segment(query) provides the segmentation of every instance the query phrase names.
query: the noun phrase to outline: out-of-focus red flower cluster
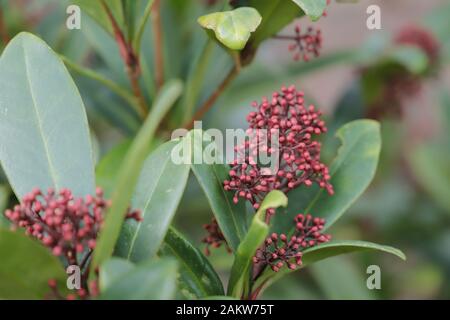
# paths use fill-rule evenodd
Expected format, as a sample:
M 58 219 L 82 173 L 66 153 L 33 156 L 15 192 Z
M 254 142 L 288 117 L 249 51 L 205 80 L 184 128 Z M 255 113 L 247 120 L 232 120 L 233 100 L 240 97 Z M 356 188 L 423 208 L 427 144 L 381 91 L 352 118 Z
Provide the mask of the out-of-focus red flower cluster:
M 204 224 L 203 227 L 207 232 L 207 236 L 205 236 L 202 240 L 202 242 L 206 244 L 205 251 L 204 251 L 206 256 L 210 255 L 210 247 L 214 248 L 218 248 L 222 246 L 223 245 L 225 245 L 228 252 L 231 252 L 231 250 L 227 243 L 221 230 L 215 218 L 213 218 L 210 224 Z

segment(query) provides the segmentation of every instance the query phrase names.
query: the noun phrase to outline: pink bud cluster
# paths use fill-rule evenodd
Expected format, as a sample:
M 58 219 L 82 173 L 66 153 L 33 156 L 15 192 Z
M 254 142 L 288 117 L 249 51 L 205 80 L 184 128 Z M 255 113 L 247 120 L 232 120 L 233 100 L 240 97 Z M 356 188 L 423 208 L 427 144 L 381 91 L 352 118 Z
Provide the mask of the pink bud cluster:
M 214 218 L 213 218 L 210 224 L 204 224 L 203 227 L 207 232 L 207 236 L 202 239 L 202 242 L 206 244 L 205 251 L 205 255 L 209 256 L 210 254 L 210 247 L 217 248 L 218 248 L 223 245 L 225 245 L 228 252 L 232 252 L 228 245 L 221 230 L 220 229 L 216 219 Z
M 95 196 L 88 195 L 84 198 L 75 198 L 69 189 L 62 189 L 58 192 L 51 188 L 45 194 L 39 189 L 35 189 L 23 197 L 22 201 L 11 210 L 6 210 L 5 215 L 13 224 L 13 228 L 20 227 L 25 228 L 25 233 L 41 241 L 46 247 L 50 248 L 54 255 L 64 257 L 69 265 L 80 265 L 83 261 L 82 255 L 86 258 L 95 247 L 97 235 L 102 225 L 104 214 L 110 203 L 103 198 L 103 191 L 98 187 Z M 128 211 L 127 218 L 141 220 L 139 211 Z
M 395 42 L 398 44 L 415 46 L 419 48 L 425 52 L 429 60 L 431 66 L 435 66 L 438 61 L 440 53 L 440 46 L 438 42 L 435 38 L 432 33 L 427 30 L 413 25 L 402 28 L 395 38 Z
M 320 50 L 322 46 L 322 35 L 321 30 L 312 27 L 308 27 L 304 32 L 299 24 L 295 28 L 295 35 L 278 35 L 274 36 L 274 39 L 291 41 L 292 42 L 288 47 L 289 51 L 293 52 L 293 59 L 298 62 L 301 58 L 305 62 L 310 61 L 311 57 L 318 57 L 320 54 Z
M 314 246 L 318 244 L 327 242 L 331 240 L 331 236 L 320 232 L 324 229 L 325 220 L 320 218 L 314 218 L 309 214 L 305 215 L 299 213 L 295 218 L 295 232 L 290 238 L 284 234 L 279 235 L 274 233 L 265 240 L 265 245 L 257 250 L 253 260 L 254 264 L 261 263 L 264 265 L 269 265 L 273 271 L 278 272 L 284 265 L 293 270 L 302 265 L 303 250 Z
M 272 154 L 276 152 L 279 165 L 276 171 L 268 171 L 259 164 L 255 155 L 256 149 L 263 149 L 258 145 L 258 141 L 246 141 L 244 145 L 236 147 L 237 157 L 231 164 L 231 169 L 229 173 L 229 179 L 224 181 L 224 190 L 234 192 L 233 202 L 237 203 L 240 198 L 247 200 L 257 209 L 262 201 L 269 192 L 276 189 L 286 193 L 301 185 L 310 186 L 314 183 L 327 190 L 330 195 L 334 193 L 333 188 L 329 181 L 331 177 L 327 166 L 320 162 L 320 154 L 321 144 L 313 140 L 314 136 L 327 132 L 326 124 L 321 118 L 321 113 L 312 105 L 305 105 L 304 94 L 293 86 L 281 88 L 281 92 L 275 92 L 270 99 L 264 97 L 261 103 L 254 102 L 253 107 L 257 108 L 246 117 L 249 124 L 249 129 L 258 132 L 264 130 L 268 137 L 267 141 L 271 142 L 271 136 L 276 134 L 278 138 L 277 145 L 267 144 L 262 151 Z

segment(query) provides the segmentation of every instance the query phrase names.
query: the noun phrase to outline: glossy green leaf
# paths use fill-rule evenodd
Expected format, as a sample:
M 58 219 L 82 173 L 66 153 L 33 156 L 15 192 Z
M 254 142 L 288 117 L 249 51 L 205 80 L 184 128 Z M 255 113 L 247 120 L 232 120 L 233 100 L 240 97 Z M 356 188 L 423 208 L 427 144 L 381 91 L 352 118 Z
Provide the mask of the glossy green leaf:
M 192 169 L 207 198 L 216 219 L 228 243 L 233 250 L 236 250 L 240 242 L 244 237 L 247 231 L 247 227 L 245 203 L 242 201 L 236 204 L 233 201 L 233 193 L 225 191 L 223 187 L 223 181 L 228 177 L 228 166 L 221 164 L 216 164 L 196 163 L 195 159 L 192 159 Z M 192 130 L 187 137 L 192 145 L 193 155 L 204 155 L 203 148 L 206 144 L 203 140 L 204 133 L 199 130 Z
M 256 251 L 262 244 L 266 238 L 269 232 L 269 227 L 265 222 L 265 214 L 267 209 L 271 208 L 286 207 L 288 202 L 287 197 L 281 191 L 273 190 L 266 196 L 257 212 L 253 218 L 249 230 L 247 234 L 239 246 L 237 250 L 230 277 L 228 288 L 228 295 L 239 298 L 248 294 L 250 274 L 250 268 L 252 264 L 252 259 Z
M 160 122 L 178 98 L 182 90 L 182 84 L 176 79 L 165 84 L 156 98 L 151 111 L 142 127 L 126 155 L 117 177 L 117 185 L 112 194 L 112 204 L 108 212 L 102 229 L 99 235 L 91 266 L 95 268 L 105 261 L 112 255 L 116 242 L 119 237 L 122 225 L 143 165 L 147 156 L 148 148 L 152 141 Z
M 313 21 L 317 20 L 322 16 L 327 5 L 327 1 L 325 0 L 291 0 L 295 3 L 304 11 L 306 15 L 310 17 Z
M 111 11 L 119 26 L 124 26 L 124 15 L 121 0 L 73 0 L 72 3 L 79 6 L 81 9 L 91 17 L 101 26 L 112 35 L 114 35 L 114 31 L 110 20 L 101 2 L 104 1 L 105 3 Z
M 180 266 L 180 280 L 182 291 L 186 290 L 197 298 L 201 298 L 218 295 L 223 295 L 224 291 L 221 280 L 205 256 L 176 230 L 172 228 L 170 228 L 164 240 L 164 244 L 161 250 L 163 255 L 170 255 L 176 258 Z
M 321 261 L 328 258 L 340 255 L 350 253 L 373 251 L 379 251 L 392 254 L 403 260 L 407 260 L 403 252 L 390 246 L 381 245 L 365 241 L 347 240 L 342 241 L 334 241 L 315 246 L 305 250 L 303 256 L 302 261 L 303 263 L 302 268 L 314 263 L 314 262 Z M 266 269 L 264 272 L 256 282 L 254 287 L 264 286 L 266 287 L 284 275 L 290 272 L 295 272 L 287 268 L 283 268 L 279 272 L 275 273 L 270 269 Z
M 314 199 L 304 212 L 327 219 L 325 228 L 330 228 L 366 189 L 374 177 L 378 163 L 381 146 L 380 127 L 376 121 L 363 119 L 353 121 L 341 127 L 337 132 L 337 137 L 341 140 L 342 144 L 330 168 L 331 182 L 335 191 L 334 195 L 330 196 L 325 190 L 320 190 Z
M 105 300 L 162 300 L 173 299 L 176 291 L 177 263 L 172 259 L 163 259 L 159 260 L 152 260 L 143 262 L 137 265 L 132 269 L 127 272 L 124 272 L 115 280 L 100 294 L 100 299 Z
M 114 257 L 105 262 L 101 267 L 99 273 L 99 280 L 100 292 L 104 292 L 110 286 L 124 275 L 134 269 L 135 265 L 128 260 Z
M 255 8 L 247 7 L 243 7 L 230 11 L 218 12 L 199 17 L 198 22 L 203 28 L 214 31 L 217 40 L 227 47 L 232 50 L 242 50 L 245 46 L 253 31 L 255 31 L 261 22 L 261 16 Z
M 134 262 L 146 260 L 154 256 L 158 250 L 163 240 L 178 206 L 185 188 L 190 169 L 190 164 L 176 164 L 172 159 L 172 151 L 174 147 L 183 142 L 174 140 L 164 144 L 154 151 L 146 160 L 143 166 L 132 200 L 132 208 L 141 210 L 142 222 L 138 223 L 134 220 L 126 221 L 123 226 L 119 242 L 115 253 Z
M 76 196 L 82 196 L 93 193 L 95 184 L 93 157 L 87 120 L 82 100 L 74 83 L 64 65 L 55 53 L 40 39 L 30 33 L 20 33 L 9 43 L 0 60 L 0 86 L 2 90 L 0 94 L 0 160 L 10 184 L 19 199 L 36 187 L 46 190 L 49 186 L 56 189 L 70 188 Z
M 42 299 L 51 292 L 48 284 L 48 280 L 55 279 L 63 291 L 66 284 L 66 274 L 61 263 L 57 257 L 53 256 L 49 250 L 36 241 L 27 236 L 18 232 L 14 232 L 0 228 L 0 299 Z

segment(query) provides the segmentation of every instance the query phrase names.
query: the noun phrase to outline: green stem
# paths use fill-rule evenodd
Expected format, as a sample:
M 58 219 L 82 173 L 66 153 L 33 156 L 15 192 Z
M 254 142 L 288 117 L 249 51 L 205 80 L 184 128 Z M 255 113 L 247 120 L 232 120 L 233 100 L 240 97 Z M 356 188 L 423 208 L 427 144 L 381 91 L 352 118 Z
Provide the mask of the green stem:
M 114 82 L 108 79 L 96 72 L 90 69 L 84 67 L 72 61 L 68 58 L 62 55 L 60 55 L 61 60 L 65 63 L 67 67 L 80 74 L 81 75 L 99 82 L 105 86 L 110 89 L 129 103 L 135 110 L 138 114 L 140 109 L 137 99 L 129 92 Z
M 149 1 L 144 11 L 143 17 L 141 19 L 139 23 L 134 41 L 133 46 L 135 49 L 136 54 L 139 54 L 141 46 L 143 34 L 144 34 L 146 24 L 149 18 L 152 11 L 154 0 L 149 0 Z

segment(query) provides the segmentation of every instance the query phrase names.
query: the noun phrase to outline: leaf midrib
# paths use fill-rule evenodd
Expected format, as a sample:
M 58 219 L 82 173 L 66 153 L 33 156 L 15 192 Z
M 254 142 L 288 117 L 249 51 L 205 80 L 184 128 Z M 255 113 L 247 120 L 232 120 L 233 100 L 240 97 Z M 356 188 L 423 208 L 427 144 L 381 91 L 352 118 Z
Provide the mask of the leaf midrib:
M 147 209 L 150 203 L 153 198 L 156 188 L 157 190 L 158 183 L 163 175 L 166 169 L 169 162 L 169 158 L 166 158 L 166 160 L 162 169 L 157 177 L 155 181 L 155 186 L 151 193 L 142 210 L 143 211 L 142 216 L 143 221 L 137 225 L 133 238 L 131 242 L 130 247 L 127 258 L 129 261 L 133 251 L 138 234 L 145 220 Z
M 46 138 L 45 138 L 40 114 L 38 110 L 36 99 L 33 91 L 33 87 L 31 82 L 31 78 L 29 68 L 29 61 L 28 61 L 24 43 L 22 42 L 21 48 L 22 46 L 25 68 L 26 76 L 27 80 L 26 82 L 29 88 L 30 92 L 31 99 L 33 103 L 33 109 L 36 116 L 37 123 L 39 134 L 43 142 L 45 153 L 48 160 L 47 163 L 50 173 L 50 177 L 53 182 L 55 189 L 59 190 L 59 185 L 57 181 L 57 177 L 55 169 L 53 164 L 52 159 L 47 142 Z

